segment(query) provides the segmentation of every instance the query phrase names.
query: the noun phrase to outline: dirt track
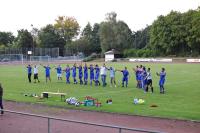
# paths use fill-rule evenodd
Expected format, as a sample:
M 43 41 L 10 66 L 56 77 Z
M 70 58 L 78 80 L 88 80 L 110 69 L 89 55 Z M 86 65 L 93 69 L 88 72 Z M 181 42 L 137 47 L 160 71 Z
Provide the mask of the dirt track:
M 144 117 L 136 116 L 122 115 L 107 113 L 94 112 L 77 110 L 71 110 L 59 108 L 49 107 L 36 104 L 29 104 L 12 102 L 4 102 L 4 105 L 7 110 L 13 110 L 17 111 L 30 113 L 43 115 L 56 117 L 61 118 L 77 120 L 97 123 L 102 124 L 108 124 L 112 125 L 123 126 L 131 128 L 138 128 L 154 130 L 171 133 L 200 133 L 200 123 L 196 122 L 188 121 L 175 120 Z M 45 119 L 19 115 L 8 113 L 3 114 L 5 115 L 0 116 L 0 133 L 47 133 L 47 120 Z M 109 133 L 117 133 L 118 130 L 106 128 L 77 124 L 65 122 L 55 121 L 51 121 L 51 133 Z M 128 131 L 122 131 L 122 133 L 128 133 Z M 137 133 L 135 132 L 129 132 L 130 133 Z

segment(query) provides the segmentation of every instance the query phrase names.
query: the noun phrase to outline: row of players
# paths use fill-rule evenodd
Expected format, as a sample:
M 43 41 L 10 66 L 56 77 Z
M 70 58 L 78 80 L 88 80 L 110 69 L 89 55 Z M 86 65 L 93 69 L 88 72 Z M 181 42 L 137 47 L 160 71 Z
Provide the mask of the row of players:
M 127 87 L 128 85 L 129 73 L 126 66 L 123 70 L 117 70 L 112 67 L 107 68 L 105 64 L 103 64 L 100 68 L 97 63 L 95 66 L 92 64 L 88 67 L 86 63 L 82 68 L 82 64 L 81 63 L 78 67 L 75 62 L 75 64 L 70 68 L 68 64 L 64 70 L 63 70 L 61 66 L 60 65 L 52 67 L 48 65 L 45 66 L 41 64 L 39 64 L 45 68 L 46 83 L 48 80 L 51 81 L 50 74 L 50 70 L 54 68 L 56 69 L 57 75 L 58 80 L 62 80 L 62 73 L 65 72 L 66 74 L 66 83 L 70 85 L 70 71 L 72 71 L 72 77 L 74 81 L 74 85 L 78 83 L 76 79 L 76 69 L 78 69 L 78 76 L 81 86 L 82 84 L 87 85 L 88 83 L 88 71 L 90 71 L 90 86 L 94 82 L 96 86 L 100 86 L 99 76 L 100 77 L 101 75 L 102 84 L 104 88 L 107 85 L 106 80 L 106 70 L 110 70 L 110 80 L 111 86 L 115 86 L 116 88 L 115 73 L 117 71 L 122 72 L 123 77 L 122 80 L 122 87 Z M 135 73 L 137 82 L 137 88 L 141 88 L 146 92 L 147 92 L 149 87 L 151 88 L 151 92 L 153 93 L 152 79 L 150 68 L 146 69 L 144 66 L 140 65 L 140 66 L 132 69 L 136 72 Z M 163 67 L 160 73 L 156 73 L 160 78 L 159 84 L 160 88 L 160 93 L 164 93 L 164 86 L 166 73 L 164 68 Z M 36 81 L 40 82 L 38 78 L 38 67 L 40 66 L 35 65 L 33 69 L 35 84 L 36 82 Z M 32 69 L 31 65 L 28 65 L 27 67 L 28 73 L 28 77 L 30 83 L 31 81 Z

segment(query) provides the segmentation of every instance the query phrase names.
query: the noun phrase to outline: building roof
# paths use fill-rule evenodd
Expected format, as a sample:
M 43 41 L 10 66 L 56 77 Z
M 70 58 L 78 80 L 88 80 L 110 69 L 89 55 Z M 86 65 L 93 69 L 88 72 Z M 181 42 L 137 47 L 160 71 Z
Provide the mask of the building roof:
M 111 50 L 104 53 L 105 54 L 119 54 L 119 52 L 114 49 Z

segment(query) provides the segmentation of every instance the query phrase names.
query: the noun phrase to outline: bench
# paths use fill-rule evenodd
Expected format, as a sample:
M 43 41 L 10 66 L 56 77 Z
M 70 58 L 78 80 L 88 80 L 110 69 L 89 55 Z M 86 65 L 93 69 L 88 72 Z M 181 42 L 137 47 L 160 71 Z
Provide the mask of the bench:
M 61 97 L 61 102 L 64 97 L 65 100 L 66 93 L 52 92 L 42 92 L 42 96 L 45 98 L 48 98 L 49 96 L 49 94 L 54 95 L 60 95 Z

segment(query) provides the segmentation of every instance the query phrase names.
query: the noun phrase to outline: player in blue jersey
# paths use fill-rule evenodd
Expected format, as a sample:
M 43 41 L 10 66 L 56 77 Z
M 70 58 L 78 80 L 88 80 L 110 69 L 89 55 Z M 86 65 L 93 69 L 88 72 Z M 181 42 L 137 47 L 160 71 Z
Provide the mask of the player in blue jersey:
M 158 72 L 156 73 L 159 77 L 160 76 L 159 84 L 160 88 L 160 93 L 162 94 L 166 93 L 165 92 L 164 86 L 165 80 L 166 75 L 165 68 L 162 68 L 161 72 L 159 74 Z
M 127 68 L 126 66 L 124 70 L 121 70 L 122 74 L 123 74 L 122 83 L 122 87 L 124 87 L 124 83 L 125 81 L 125 86 L 128 87 L 128 83 L 129 73 L 127 69 Z
M 142 77 L 142 83 L 141 81 L 142 85 L 142 89 L 145 91 L 143 92 L 146 92 L 147 80 L 146 76 L 147 78 L 147 74 L 145 66 L 143 66 Z
M 58 80 L 62 80 L 62 69 L 60 65 L 59 65 L 55 68 L 57 72 L 57 76 Z
M 83 68 L 84 70 L 84 84 L 87 85 L 88 79 L 88 68 L 86 62 Z
M 27 66 L 27 70 L 29 83 L 31 83 L 32 68 L 30 64 Z
M 66 73 L 66 84 L 70 84 L 70 79 L 69 81 L 70 75 L 70 68 L 68 64 L 65 69 L 66 70 L 62 70 Z
M 90 70 L 90 85 L 92 85 L 92 83 L 94 80 L 94 68 L 92 64 L 91 64 L 89 68 Z
M 135 73 L 136 79 L 136 88 L 139 88 L 139 67 L 137 65 L 135 69 L 134 67 L 133 69 Z
M 46 84 L 48 79 L 51 83 L 50 72 L 51 67 L 49 65 L 45 66 L 41 64 L 39 65 L 41 65 L 45 68 L 45 72 L 46 82 Z
M 100 86 L 99 77 L 100 73 L 100 69 L 98 65 L 96 64 L 95 68 L 94 68 L 96 72 L 95 75 L 95 86 L 99 86 L 98 85 Z
M 81 63 L 78 68 L 79 75 L 80 85 L 84 84 L 83 83 L 82 77 L 83 77 L 82 67 Z
M 116 89 L 117 85 L 116 87 L 115 74 L 116 70 L 112 67 L 108 68 L 107 68 L 110 72 L 110 81 L 111 85 L 109 86 L 113 87 L 113 85 Z
M 143 66 L 141 64 L 140 67 L 138 69 L 138 82 L 139 88 L 142 88 L 142 80 Z
M 76 75 L 76 62 L 71 69 L 72 69 L 72 76 L 74 80 L 74 84 L 77 84 Z

